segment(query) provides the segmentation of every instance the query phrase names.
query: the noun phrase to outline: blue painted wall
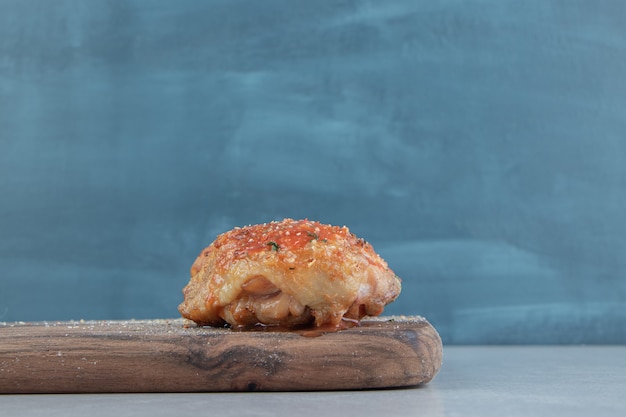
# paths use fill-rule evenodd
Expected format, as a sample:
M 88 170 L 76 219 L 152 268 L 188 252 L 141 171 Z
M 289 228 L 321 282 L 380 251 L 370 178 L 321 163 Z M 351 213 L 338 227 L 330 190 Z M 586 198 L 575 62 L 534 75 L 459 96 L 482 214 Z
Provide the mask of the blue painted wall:
M 438 328 L 446 343 L 626 343 L 626 3 L 619 1 L 313 1 L 169 1 L 0 0 L 0 321 L 174 317 L 194 257 L 220 233 L 235 226 L 289 217 L 306 217 L 343 226 L 370 241 L 404 281 L 403 292 L 386 314 L 423 314 Z

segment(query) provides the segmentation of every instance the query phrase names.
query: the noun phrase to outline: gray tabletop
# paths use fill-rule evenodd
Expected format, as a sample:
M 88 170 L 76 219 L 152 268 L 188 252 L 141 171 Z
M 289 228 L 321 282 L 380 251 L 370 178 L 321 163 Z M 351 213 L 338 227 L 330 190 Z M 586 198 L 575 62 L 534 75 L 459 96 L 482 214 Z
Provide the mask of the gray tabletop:
M 545 415 L 590 416 L 626 416 L 626 346 L 600 347 L 444 347 L 444 366 L 433 382 L 422 387 L 406 389 L 333 392 L 270 393 L 153 394 L 53 395 L 0 395 L 0 416 L 109 416 L 216 415 L 222 416 L 322 416 L 371 415 L 400 416 L 409 415 L 432 416 L 540 416 Z

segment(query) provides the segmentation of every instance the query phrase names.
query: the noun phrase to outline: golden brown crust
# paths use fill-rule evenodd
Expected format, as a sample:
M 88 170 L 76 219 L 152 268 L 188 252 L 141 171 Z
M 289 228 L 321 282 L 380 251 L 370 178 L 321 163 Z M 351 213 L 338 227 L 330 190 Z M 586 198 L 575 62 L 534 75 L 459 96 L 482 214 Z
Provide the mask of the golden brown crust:
M 314 221 L 286 219 L 282 221 L 234 229 L 221 235 L 197 257 L 191 268 L 191 280 L 183 291 L 185 299 L 178 309 L 183 316 L 203 325 L 233 325 L 274 324 L 288 327 L 313 322 L 317 326 L 338 326 L 342 319 L 359 320 L 366 315 L 379 315 L 386 304 L 397 298 L 401 287 L 400 280 L 374 250 L 370 244 L 350 233 L 347 227 L 324 225 Z

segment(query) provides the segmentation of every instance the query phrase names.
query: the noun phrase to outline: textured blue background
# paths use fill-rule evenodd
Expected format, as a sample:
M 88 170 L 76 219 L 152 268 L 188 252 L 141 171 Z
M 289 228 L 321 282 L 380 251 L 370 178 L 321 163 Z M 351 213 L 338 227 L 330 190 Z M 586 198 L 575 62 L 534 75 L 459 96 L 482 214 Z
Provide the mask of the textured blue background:
M 626 4 L 621 1 L 252 1 L 160 1 L 0 0 L 0 321 L 174 317 L 194 257 L 219 234 L 235 226 L 288 217 L 309 218 L 349 227 L 370 242 L 404 281 L 403 292 L 386 314 L 423 314 L 438 328 L 446 343 L 626 343 Z

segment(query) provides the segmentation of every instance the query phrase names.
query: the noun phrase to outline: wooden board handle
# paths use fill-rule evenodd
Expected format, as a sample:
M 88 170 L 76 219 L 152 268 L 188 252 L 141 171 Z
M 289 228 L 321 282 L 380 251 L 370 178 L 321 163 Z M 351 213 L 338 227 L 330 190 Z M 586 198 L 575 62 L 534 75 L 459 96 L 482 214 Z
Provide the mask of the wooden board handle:
M 435 329 L 422 317 L 402 317 L 364 319 L 360 326 L 336 332 L 276 331 L 243 331 L 191 326 L 181 319 L 133 321 L 93 321 L 42 323 L 0 323 L 0 393 L 173 392 L 341 390 L 411 386 L 429 382 L 439 371 L 442 360 L 442 341 Z

